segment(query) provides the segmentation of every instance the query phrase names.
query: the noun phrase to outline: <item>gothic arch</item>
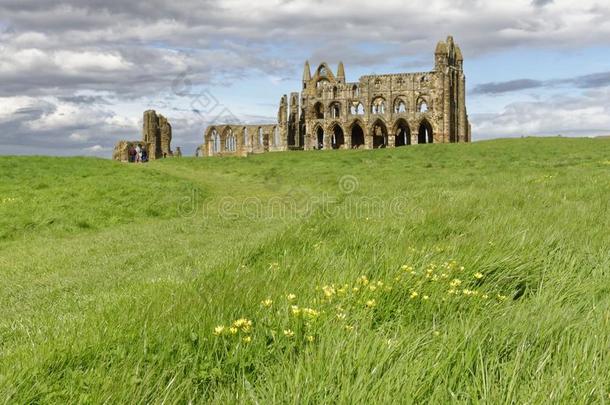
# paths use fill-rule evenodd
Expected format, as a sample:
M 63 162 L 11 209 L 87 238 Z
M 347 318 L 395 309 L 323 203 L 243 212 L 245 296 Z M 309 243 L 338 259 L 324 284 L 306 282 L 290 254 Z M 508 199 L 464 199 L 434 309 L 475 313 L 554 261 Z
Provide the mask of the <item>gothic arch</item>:
M 428 120 L 425 118 L 420 121 L 418 132 L 418 144 L 433 143 L 434 135 L 433 127 Z
M 237 151 L 237 139 L 232 127 L 228 126 L 227 126 L 224 130 L 222 134 L 222 139 L 224 142 L 224 150 L 230 153 L 233 153 Z
M 407 104 L 404 97 L 403 96 L 399 96 L 395 98 L 394 103 L 394 108 L 393 112 L 397 114 L 407 113 Z
M 417 112 L 421 113 L 425 113 L 431 110 L 431 105 L 426 97 L 422 96 L 420 96 L 417 100 L 416 107 L 417 105 Z
M 323 103 L 319 101 L 314 104 L 313 109 L 313 113 L 314 119 L 324 119 L 325 117 L 325 108 Z
M 403 118 L 399 118 L 395 123 L 393 129 L 393 136 L 395 136 L 395 147 L 405 146 L 411 144 L 411 131 L 408 122 Z
M 377 118 L 373 123 L 370 128 L 370 135 L 372 138 L 372 143 L 373 149 L 381 148 L 385 148 L 388 143 L 388 132 L 386 123 L 380 118 Z
M 352 121 L 348 128 L 351 138 L 351 144 L 352 148 L 360 148 L 365 146 L 365 137 L 366 135 L 365 130 L 366 126 L 364 124 L 360 119 L 355 119 L 357 120 Z
M 324 129 L 321 124 L 316 124 L 314 127 L 313 131 L 314 149 L 323 149 L 325 144 L 325 133 Z
M 350 109 L 350 114 L 353 115 L 364 115 L 365 113 L 364 105 L 359 101 L 354 101 Z
M 333 149 L 338 149 L 342 148 L 345 143 L 345 133 L 342 126 L 339 122 L 332 122 L 328 127 L 327 133 L 329 134 L 331 147 Z
M 220 132 L 218 130 L 214 125 L 208 129 L 208 132 L 206 138 L 207 143 L 208 147 L 208 153 L 210 156 L 218 154 L 222 152 L 222 144 Z
M 257 146 L 261 148 L 264 147 L 264 132 L 262 127 L 258 127 L 257 130 Z
M 342 106 L 340 102 L 336 101 L 331 103 L 328 110 L 330 118 L 335 119 L 339 119 L 341 116 L 341 108 Z
M 374 114 L 384 114 L 386 111 L 386 101 L 384 97 L 380 96 L 374 98 L 371 104 L 371 113 Z
M 247 127 L 243 127 L 242 130 L 243 141 L 242 143 L 244 146 L 248 147 L 252 144 L 251 143 L 249 132 Z

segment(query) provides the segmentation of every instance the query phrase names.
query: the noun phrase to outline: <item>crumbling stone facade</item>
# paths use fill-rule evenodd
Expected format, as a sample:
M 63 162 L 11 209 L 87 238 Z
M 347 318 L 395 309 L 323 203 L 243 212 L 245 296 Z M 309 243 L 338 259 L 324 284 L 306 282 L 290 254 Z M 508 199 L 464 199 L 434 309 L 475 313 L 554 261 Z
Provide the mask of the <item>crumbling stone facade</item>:
M 173 156 L 171 148 L 172 134 L 172 127 L 168 120 L 162 115 L 157 113 L 153 110 L 144 111 L 143 118 L 142 141 L 119 141 L 115 146 L 113 153 L 113 159 L 128 162 L 128 150 L 130 146 L 139 145 L 148 152 L 148 159 L 150 160 Z
M 294 92 L 281 98 L 278 113 L 277 125 L 216 125 L 208 127 L 204 134 L 204 143 L 198 150 L 198 155 L 206 156 L 241 155 L 271 151 L 324 149 L 347 149 L 358 148 L 369 149 L 404 146 L 427 143 L 471 142 L 471 131 L 465 103 L 465 81 L 462 52 L 451 36 L 445 41 L 440 41 L 436 47 L 434 70 L 428 72 L 373 75 L 362 76 L 358 82 L 347 82 L 344 65 L 340 61 L 336 76 L 325 62 L 312 72 L 309 63 L 305 63 L 301 93 Z

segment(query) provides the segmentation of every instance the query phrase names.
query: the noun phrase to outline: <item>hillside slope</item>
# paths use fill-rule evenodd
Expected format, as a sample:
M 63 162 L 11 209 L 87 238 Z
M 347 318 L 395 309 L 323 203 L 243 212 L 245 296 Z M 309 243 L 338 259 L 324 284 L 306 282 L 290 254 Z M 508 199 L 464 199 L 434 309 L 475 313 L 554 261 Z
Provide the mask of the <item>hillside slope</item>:
M 552 139 L 493 140 L 467 145 L 423 145 L 391 150 L 276 153 L 242 159 L 173 159 L 138 166 L 87 158 L 0 157 L 0 403 L 142 402 L 358 403 L 480 401 L 495 403 L 610 402 L 610 141 L 606 139 Z

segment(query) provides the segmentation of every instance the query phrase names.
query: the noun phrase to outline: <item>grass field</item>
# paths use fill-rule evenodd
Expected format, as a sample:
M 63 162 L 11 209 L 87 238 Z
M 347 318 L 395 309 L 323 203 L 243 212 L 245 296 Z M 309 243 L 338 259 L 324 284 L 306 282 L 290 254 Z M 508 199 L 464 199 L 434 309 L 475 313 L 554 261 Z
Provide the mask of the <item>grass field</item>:
M 284 403 L 610 403 L 610 139 L 537 139 L 533 138 L 454 145 L 424 145 L 392 150 L 276 153 L 247 158 L 179 159 L 134 166 L 87 158 L 0 157 L 0 403 Z

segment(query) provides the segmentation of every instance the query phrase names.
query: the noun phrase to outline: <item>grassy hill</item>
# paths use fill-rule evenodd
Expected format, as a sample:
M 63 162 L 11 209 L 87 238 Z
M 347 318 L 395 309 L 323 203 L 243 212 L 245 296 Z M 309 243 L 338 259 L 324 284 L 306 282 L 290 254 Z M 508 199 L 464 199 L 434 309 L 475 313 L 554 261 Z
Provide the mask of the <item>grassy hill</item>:
M 610 141 L 606 139 L 552 139 L 501 140 L 465 145 L 423 145 L 393 150 L 283 153 L 246 158 L 166 160 L 140 166 L 86 158 L 0 157 L 0 403 L 194 402 L 307 403 L 485 402 L 489 403 L 610 402 Z

